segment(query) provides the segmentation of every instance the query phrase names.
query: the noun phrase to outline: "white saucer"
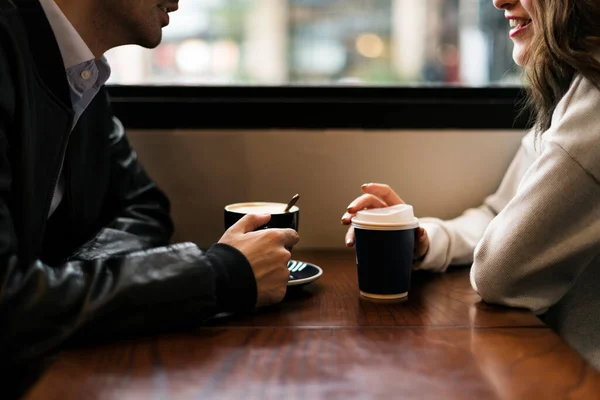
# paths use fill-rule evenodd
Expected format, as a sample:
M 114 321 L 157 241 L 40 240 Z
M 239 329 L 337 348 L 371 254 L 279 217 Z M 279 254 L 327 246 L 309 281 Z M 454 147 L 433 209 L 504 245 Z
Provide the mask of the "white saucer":
M 300 286 L 305 285 L 314 281 L 320 277 L 323 273 L 322 269 L 316 265 L 302 261 L 296 260 L 290 260 L 288 263 L 288 268 L 290 272 L 291 277 L 287 285 L 288 287 L 293 286 Z

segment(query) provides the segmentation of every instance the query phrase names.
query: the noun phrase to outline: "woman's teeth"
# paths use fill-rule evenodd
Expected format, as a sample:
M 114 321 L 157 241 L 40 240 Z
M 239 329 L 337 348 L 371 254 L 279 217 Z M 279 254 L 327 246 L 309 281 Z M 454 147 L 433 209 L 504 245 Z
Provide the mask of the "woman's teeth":
M 509 22 L 511 28 L 515 28 L 520 26 L 524 26 L 528 25 L 531 21 L 531 19 L 510 19 Z

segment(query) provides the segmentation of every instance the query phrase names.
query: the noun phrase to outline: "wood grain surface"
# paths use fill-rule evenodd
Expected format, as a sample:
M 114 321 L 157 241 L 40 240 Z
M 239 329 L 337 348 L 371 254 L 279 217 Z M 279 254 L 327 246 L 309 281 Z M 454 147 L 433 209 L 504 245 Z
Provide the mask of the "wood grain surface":
M 354 251 L 350 250 L 339 252 L 305 252 L 293 255 L 294 259 L 310 262 L 319 266 L 324 270 L 323 276 L 313 283 L 298 289 L 290 289 L 285 301 L 278 305 L 243 316 L 238 315 L 228 318 L 220 318 L 212 323 L 221 326 L 286 326 L 309 327 L 407 326 L 472 327 L 529 326 L 544 326 L 542 322 L 528 311 L 486 306 L 470 286 L 467 267 L 456 267 L 443 274 L 418 271 L 412 275 L 412 286 L 406 301 L 398 303 L 378 302 L 362 298 L 359 293 Z
M 64 351 L 26 395 L 27 400 L 99 399 L 399 399 L 594 399 L 600 392 L 600 375 L 561 339 L 527 311 L 493 307 L 482 303 L 469 285 L 467 268 L 458 268 L 443 274 L 416 273 L 408 301 L 400 303 L 378 303 L 361 299 L 358 294 L 354 258 L 352 252 L 314 252 L 301 254 L 302 260 L 315 263 L 324 269 L 324 277 L 300 290 L 290 292 L 282 304 L 246 315 L 215 318 L 208 324 L 192 331 L 126 340 Z

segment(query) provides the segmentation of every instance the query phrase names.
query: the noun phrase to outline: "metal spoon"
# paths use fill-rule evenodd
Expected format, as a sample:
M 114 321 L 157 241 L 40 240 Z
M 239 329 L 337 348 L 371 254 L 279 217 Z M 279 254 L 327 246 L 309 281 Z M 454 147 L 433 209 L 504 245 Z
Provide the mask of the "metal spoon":
M 291 208 L 291 207 L 295 205 L 299 198 L 299 194 L 295 194 L 291 199 L 286 206 L 284 210 L 284 213 L 288 213 Z

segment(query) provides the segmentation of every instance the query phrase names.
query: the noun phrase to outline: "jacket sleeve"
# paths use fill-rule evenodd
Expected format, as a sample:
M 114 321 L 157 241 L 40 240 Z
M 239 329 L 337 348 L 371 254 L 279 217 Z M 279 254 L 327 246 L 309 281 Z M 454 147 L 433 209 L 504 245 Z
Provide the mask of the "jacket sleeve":
M 173 232 L 173 225 L 170 215 L 170 205 L 167 197 L 148 176 L 139 161 L 137 155 L 130 145 L 125 134 L 123 125 L 117 118 L 108 113 L 105 117 L 112 120 L 106 125 L 112 127 L 112 131 L 108 133 L 111 146 L 110 163 L 111 167 L 110 178 L 110 190 L 105 204 L 103 213 L 107 222 L 92 239 L 82 245 L 69 259 L 74 260 L 90 260 L 122 254 L 168 244 L 170 238 Z
M 6 234 L 7 211 L 4 202 L 0 207 L 3 224 L 3 233 L 0 243 L 4 251 L 0 263 L 0 363 L 23 363 L 56 348 L 72 336 L 92 340 L 122 335 L 146 333 L 186 326 L 198 325 L 219 312 L 234 312 L 252 308 L 256 301 L 256 286 L 251 269 L 243 255 L 227 245 L 217 244 L 204 253 L 191 243 L 185 243 L 145 250 L 111 258 L 86 261 L 71 261 L 58 266 L 49 266 L 38 260 L 23 264 L 13 252 L 14 238 Z
M 600 102 L 600 91 L 590 83 L 577 78 L 569 92 L 557 107 L 550 129 L 543 134 L 543 151 L 524 176 L 515 196 L 489 226 L 477 247 L 471 271 L 471 282 L 484 301 L 513 307 L 527 308 L 537 314 L 541 314 L 561 300 L 573 286 L 586 268 L 596 261 L 600 253 L 600 208 L 597 203 L 600 196 L 600 165 L 598 153 L 598 145 L 600 137 L 600 118 L 597 113 Z
M 425 258 L 414 266 L 415 269 L 443 272 L 451 265 L 466 265 L 472 263 L 474 250 L 489 224 L 514 196 L 520 181 L 536 156 L 533 150 L 533 133 L 531 132 L 523 138 L 522 143 L 505 174 L 496 192 L 486 198 L 481 206 L 469 209 L 456 218 L 449 220 L 443 220 L 436 218 L 419 218 L 419 224 L 427 231 L 430 241 L 430 246 Z
M 162 195 L 157 193 L 152 183 L 140 179 L 136 189 L 128 193 L 123 202 L 122 212 L 116 214 L 109 227 L 120 235 L 108 239 L 107 243 L 131 236 L 131 248 L 145 248 L 125 254 L 111 254 L 110 250 L 103 250 L 97 258 L 90 254 L 55 265 L 48 265 L 38 259 L 19 259 L 18 242 L 10 206 L 13 175 L 7 133 L 12 127 L 15 93 L 4 64 L 0 58 L 0 369 L 6 365 L 25 364 L 37 357 L 57 348 L 68 339 L 75 337 L 89 339 L 167 329 L 184 325 L 197 325 L 220 312 L 234 312 L 252 308 L 256 302 L 256 283 L 251 268 L 243 254 L 234 248 L 223 244 L 216 244 L 204 253 L 192 243 L 165 245 L 171 229 Z M 128 156 L 128 144 L 116 141 L 115 152 L 122 165 L 132 167 L 118 155 Z M 124 187 L 133 187 L 123 182 Z
M 589 174 L 562 149 L 555 144 L 549 144 L 544 154 L 532 167 L 515 197 L 489 226 L 477 247 L 471 271 L 471 283 L 485 302 L 528 309 L 540 315 L 551 306 L 558 302 L 571 287 L 584 269 L 598 255 L 600 247 L 600 210 L 598 206 L 600 195 L 600 186 Z

